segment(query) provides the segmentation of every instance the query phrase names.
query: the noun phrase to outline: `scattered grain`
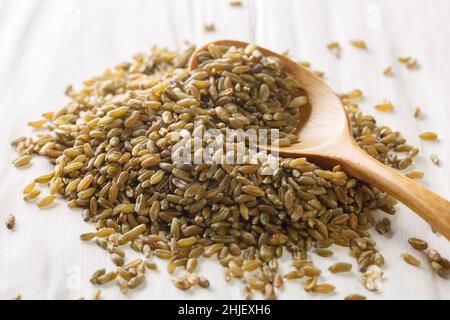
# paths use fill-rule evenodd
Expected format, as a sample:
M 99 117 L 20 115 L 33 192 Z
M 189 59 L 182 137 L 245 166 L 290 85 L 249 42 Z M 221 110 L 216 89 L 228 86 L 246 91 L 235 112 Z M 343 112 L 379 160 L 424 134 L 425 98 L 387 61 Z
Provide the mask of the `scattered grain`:
M 353 40 L 349 42 L 352 44 L 351 45 L 359 49 L 367 49 L 367 46 L 365 42 L 361 40 Z
M 215 31 L 215 27 L 213 23 L 206 23 L 208 24 L 204 24 L 204 31 L 210 33 L 208 32 L 213 32 Z
M 36 203 L 39 208 L 42 208 L 50 206 L 54 201 L 56 198 L 56 196 L 52 194 L 49 194 L 38 200 Z
M 84 241 L 88 241 L 93 239 L 94 237 L 95 239 L 96 233 L 90 232 L 89 233 L 85 233 L 80 235 L 80 239 Z
M 394 74 L 392 68 L 393 67 L 388 67 L 383 70 L 383 74 L 387 77 L 392 77 Z
M 376 109 L 379 111 L 386 112 L 391 112 L 394 108 L 393 104 L 389 101 L 385 101 L 384 103 L 376 105 L 375 108 Z
M 305 273 L 304 271 L 294 270 L 296 271 L 291 271 L 284 275 L 284 278 L 288 280 L 292 280 L 299 279 L 303 277 L 304 277 Z
M 322 257 L 330 257 L 334 255 L 333 251 L 326 249 L 317 249 L 316 248 L 315 253 L 318 255 Z
M 35 200 L 40 195 L 41 191 L 36 189 L 28 193 L 23 196 L 23 199 L 28 202 L 29 201 Z
M 19 157 L 15 159 L 14 159 L 12 163 L 17 167 L 23 167 L 29 164 L 32 158 L 30 155 L 24 155 Z
M 440 164 L 440 160 L 437 154 L 431 154 L 430 158 L 433 164 L 435 164 L 437 166 L 441 165 Z
M 332 265 L 328 268 L 330 272 L 335 273 L 349 272 L 352 268 L 352 264 L 348 263 L 340 262 L 337 263 Z
M 370 268 L 370 270 L 366 271 L 362 276 L 362 281 L 364 286 L 370 291 L 371 291 L 375 292 L 380 290 L 381 282 L 381 280 L 384 274 L 385 273 L 378 268 Z
M 33 191 L 35 188 L 36 183 L 33 181 L 31 182 L 27 185 L 25 186 L 23 190 L 23 194 L 27 194 Z
M 367 300 L 367 297 L 366 297 L 362 295 L 356 294 L 352 294 L 347 296 L 346 295 L 345 300 Z
M 35 129 L 39 129 L 43 128 L 47 121 L 47 120 L 44 119 L 44 120 L 31 121 L 27 124 L 31 127 Z
M 413 248 L 420 251 L 426 250 L 428 248 L 428 244 L 426 241 L 416 238 L 410 238 L 409 237 L 408 242 L 412 248 Z
M 404 64 L 408 69 L 416 69 L 419 67 L 418 60 L 414 58 L 410 57 L 401 57 L 398 59 L 400 63 Z
M 422 179 L 424 177 L 424 173 L 419 171 L 411 171 L 413 172 L 406 173 L 405 176 L 411 179 Z
M 438 139 L 438 137 L 437 133 L 433 132 L 424 132 L 419 135 L 419 137 L 423 140 L 433 141 Z
M 99 290 L 97 290 L 92 297 L 92 300 L 100 300 L 101 298 L 101 291 Z
M 339 43 L 337 42 L 331 42 L 327 45 L 327 49 L 331 51 L 337 58 L 340 58 L 342 50 L 342 49 Z
M 69 208 L 83 208 L 84 220 L 95 222 L 97 231 L 80 236 L 92 240 L 109 253 L 118 270 L 108 273 L 102 268 L 90 280 L 95 284 L 107 283 L 119 276 L 117 284 L 123 294 L 143 283 L 145 268 L 156 270 L 156 264 L 148 258 L 154 256 L 166 260 L 174 273 L 185 267 L 187 274 L 174 279 L 175 286 L 185 291 L 194 286 L 209 287 L 209 282 L 194 274 L 199 258 L 216 256 L 223 266 L 226 281 L 239 277 L 246 282 L 246 297 L 251 297 L 253 289 L 262 292 L 265 298 L 272 299 L 284 280 L 279 276 L 276 260 L 286 251 L 292 253 L 294 270 L 286 278 L 310 277 L 305 284 L 305 291 L 331 291 L 331 285 L 317 285 L 317 278 L 321 273 L 308 258 L 308 252 L 314 247 L 319 255 L 330 257 L 332 244 L 348 247 L 357 259 L 359 269 L 365 271 L 372 265 L 384 265 L 384 259 L 367 231 L 376 223 L 369 210 L 381 209 L 390 214 L 394 214 L 396 201 L 388 195 L 347 175 L 337 166 L 331 170 L 325 170 L 305 159 L 283 159 L 272 177 L 261 175 L 262 165 L 239 165 L 173 164 L 170 152 L 182 144 L 179 132 L 186 129 L 192 133 L 194 121 L 201 121 L 203 128 L 279 128 L 282 145 L 294 143 L 299 109 L 307 105 L 307 99 L 299 89 L 299 83 L 283 72 L 281 61 L 272 57 L 264 57 L 255 44 L 241 49 L 212 45 L 198 55 L 199 68 L 191 72 L 185 68 L 194 48 L 178 54 L 155 48 L 151 52 L 136 55 L 131 63 L 122 64 L 98 77 L 86 81 L 81 91 L 67 90 L 71 101 L 59 110 L 45 117 L 47 134 L 32 138 L 21 137 L 12 142 L 19 154 L 29 156 L 36 154 L 48 157 L 56 165 L 52 173 L 38 178 L 39 183 L 50 184 L 50 195 L 39 200 L 38 204 L 53 201 L 58 193 L 69 201 Z M 377 160 L 395 168 L 407 168 L 419 151 L 407 144 L 398 132 L 377 125 L 373 117 L 362 114 L 355 102 L 364 95 L 358 89 L 340 96 L 351 120 L 353 134 L 359 145 Z M 123 244 L 146 256 L 124 264 Z M 38 198 L 40 191 L 33 186 L 23 196 L 28 201 Z M 397 159 L 397 153 L 408 152 L 407 158 Z M 330 50 L 340 52 L 340 45 L 332 46 Z
M 173 280 L 174 285 L 179 289 L 185 291 L 190 289 L 191 287 L 191 285 L 187 279 L 183 277 L 178 277 Z
M 16 220 L 14 215 L 13 214 L 9 214 L 6 219 L 5 226 L 6 224 L 7 229 L 12 230 L 15 226 L 15 224 Z
M 144 283 L 145 279 L 145 276 L 141 274 L 129 280 L 128 284 L 128 288 L 130 289 L 134 289 L 140 286 Z
M 311 291 L 316 293 L 327 294 L 331 293 L 335 291 L 335 286 L 334 286 L 330 284 L 326 283 L 324 284 L 317 284 L 313 287 Z

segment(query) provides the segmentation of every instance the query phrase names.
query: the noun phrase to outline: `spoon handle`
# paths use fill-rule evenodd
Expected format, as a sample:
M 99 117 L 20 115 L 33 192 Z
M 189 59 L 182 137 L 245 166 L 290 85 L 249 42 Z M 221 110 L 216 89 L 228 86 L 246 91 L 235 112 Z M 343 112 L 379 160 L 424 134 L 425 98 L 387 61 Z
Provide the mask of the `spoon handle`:
M 425 220 L 436 230 L 450 240 L 450 202 L 434 193 L 428 189 L 416 183 L 411 179 L 404 176 L 392 169 L 384 165 L 369 155 L 358 147 L 356 147 L 343 155 L 339 162 L 344 170 L 353 176 L 362 180 L 391 195 L 415 212 Z

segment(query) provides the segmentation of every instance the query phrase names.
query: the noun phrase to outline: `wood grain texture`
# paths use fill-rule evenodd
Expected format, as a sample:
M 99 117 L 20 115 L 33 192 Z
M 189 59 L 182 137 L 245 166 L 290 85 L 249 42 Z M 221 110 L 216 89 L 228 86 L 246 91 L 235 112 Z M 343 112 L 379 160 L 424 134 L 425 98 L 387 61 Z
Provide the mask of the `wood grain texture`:
M 450 66 L 448 62 L 450 27 L 448 23 L 449 1 L 389 0 L 262 0 L 244 1 L 243 8 L 230 8 L 227 0 L 150 0 L 91 0 L 0 0 L 0 117 L 3 121 L 0 127 L 0 230 L 0 298 L 11 298 L 20 293 L 23 298 L 72 299 L 82 296 L 89 298 L 96 290 L 87 280 L 91 273 L 101 267 L 113 268 L 109 258 L 94 245 L 79 242 L 79 233 L 91 231 L 92 227 L 82 221 L 78 211 L 69 210 L 61 200 L 54 208 L 42 210 L 21 201 L 21 189 L 31 179 L 52 169 L 45 159 L 34 159 L 30 169 L 17 170 L 9 164 L 16 157 L 8 142 L 13 138 L 32 133 L 24 124 L 38 118 L 43 112 L 55 109 L 67 101 L 63 94 L 66 85 L 72 83 L 77 87 L 84 80 L 154 44 L 176 48 L 186 39 L 199 44 L 219 38 L 230 38 L 253 42 L 279 53 L 289 48 L 292 57 L 312 61 L 313 67 L 325 71 L 328 84 L 338 92 L 360 87 L 367 95 L 361 106 L 364 111 L 376 115 L 379 122 L 402 132 L 410 143 L 420 148 L 421 153 L 414 168 L 425 172 L 423 184 L 444 197 L 450 198 L 450 130 L 448 124 L 450 120 Z M 433 234 L 428 225 L 401 205 L 392 220 L 394 234 L 387 237 L 373 234 L 387 262 L 386 275 L 380 294 L 366 293 L 354 272 L 351 277 L 332 276 L 326 271 L 322 277 L 337 286 L 337 293 L 327 298 L 338 299 L 350 293 L 362 293 L 373 299 L 450 299 L 450 283 L 434 276 L 426 262 L 418 269 L 404 263 L 399 254 L 411 251 L 406 240 L 412 236 L 423 238 L 446 256 L 450 256 L 449 242 L 442 236 Z M 209 298 L 242 299 L 242 286 L 238 281 L 229 286 L 223 280 L 221 268 L 214 261 L 206 261 L 200 265 L 200 273 L 207 275 L 212 285 L 211 289 L 185 293 L 174 288 L 161 263 L 158 273 L 148 273 L 148 284 L 128 297 L 138 299 L 178 299 Z M 306 295 L 297 283 L 289 283 L 278 297 L 285 299 L 319 299 L 323 297 Z M 417 57 L 422 67 L 416 71 L 410 71 L 396 63 L 397 57 L 406 55 Z M 324 270 L 338 260 L 353 261 L 344 250 L 338 250 L 338 257 L 329 259 L 317 258 L 317 263 Z M 326 43 L 333 40 L 340 41 L 343 47 L 342 59 L 338 60 L 325 49 Z M 372 106 L 389 98 L 396 106 L 393 114 L 384 114 L 374 110 Z M 436 142 L 424 142 L 417 137 L 420 131 L 437 131 L 441 138 Z M 366 53 L 351 47 L 347 41 L 360 38 L 367 42 L 369 49 Z M 3 226 L 8 213 L 16 214 L 16 229 L 11 233 Z M 122 298 L 117 288 L 112 286 L 102 289 L 105 298 Z M 381 70 L 392 64 L 395 74 L 394 78 L 384 78 Z M 417 120 L 411 116 L 415 106 L 422 106 L 424 117 Z M 212 22 L 216 27 L 216 33 L 204 33 L 202 24 Z M 433 165 L 429 158 L 432 153 L 438 154 L 442 163 L 439 167 Z M 289 270 L 286 258 L 281 272 Z

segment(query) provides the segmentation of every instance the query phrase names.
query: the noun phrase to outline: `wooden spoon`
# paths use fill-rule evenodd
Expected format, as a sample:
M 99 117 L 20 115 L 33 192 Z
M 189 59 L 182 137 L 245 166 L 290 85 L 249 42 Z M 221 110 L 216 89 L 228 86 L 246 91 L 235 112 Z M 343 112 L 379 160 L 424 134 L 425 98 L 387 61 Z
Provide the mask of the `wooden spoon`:
M 321 79 L 305 68 L 283 56 L 263 48 L 257 48 L 266 56 L 274 56 L 279 58 L 283 63 L 285 71 L 297 79 L 305 90 L 309 101 L 309 106 L 301 110 L 298 132 L 300 142 L 287 147 L 278 148 L 280 155 L 291 158 L 304 157 L 321 165 L 329 167 L 339 164 L 344 171 L 353 176 L 374 186 L 379 189 L 388 193 L 403 203 L 429 223 L 432 227 L 450 240 L 450 202 L 381 163 L 369 155 L 358 146 L 352 135 L 350 122 L 341 101 L 337 96 Z M 231 40 L 218 40 L 198 48 L 193 54 L 189 63 L 189 70 L 197 69 L 198 63 L 196 58 L 198 52 L 205 51 L 210 44 L 240 47 L 246 47 L 249 43 Z

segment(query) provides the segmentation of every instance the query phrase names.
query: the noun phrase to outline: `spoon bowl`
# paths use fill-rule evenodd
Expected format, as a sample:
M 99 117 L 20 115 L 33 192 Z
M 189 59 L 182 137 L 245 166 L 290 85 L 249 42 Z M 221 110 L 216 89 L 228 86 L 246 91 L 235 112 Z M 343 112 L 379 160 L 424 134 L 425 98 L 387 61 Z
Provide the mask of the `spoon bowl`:
M 450 202 L 385 165 L 372 157 L 359 147 L 352 135 L 351 126 L 348 116 L 340 99 L 320 78 L 306 68 L 284 56 L 258 46 L 258 50 L 264 55 L 276 57 L 282 62 L 284 71 L 292 76 L 299 82 L 306 93 L 309 104 L 301 108 L 297 132 L 299 137 L 299 142 L 287 147 L 277 148 L 280 155 L 291 158 L 306 157 L 310 160 L 323 166 L 331 167 L 339 164 L 345 172 L 390 194 L 414 211 L 430 224 L 434 228 L 450 240 Z M 208 46 L 212 44 L 217 45 L 233 46 L 237 48 L 245 48 L 249 43 L 233 40 L 217 40 L 198 48 L 193 54 L 189 62 L 189 70 L 198 68 L 197 53 L 207 50 Z

